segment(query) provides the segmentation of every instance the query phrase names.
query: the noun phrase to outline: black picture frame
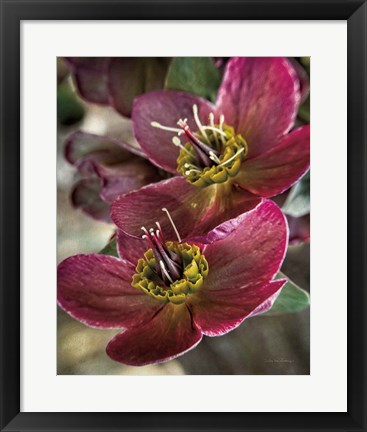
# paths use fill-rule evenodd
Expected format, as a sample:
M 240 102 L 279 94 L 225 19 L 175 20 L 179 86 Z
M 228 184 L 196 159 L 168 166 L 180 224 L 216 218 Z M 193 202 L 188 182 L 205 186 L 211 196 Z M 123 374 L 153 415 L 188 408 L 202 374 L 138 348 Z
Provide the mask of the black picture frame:
M 0 257 L 1 301 L 0 323 L 1 327 L 0 353 L 1 379 L 0 387 L 1 407 L 0 430 L 7 431 L 202 431 L 216 430 L 237 431 L 309 431 L 366 431 L 366 345 L 366 209 L 366 141 L 367 13 L 366 1 L 356 0 L 226 0 L 198 0 L 194 2 L 189 0 L 164 1 L 118 0 L 1 0 L 1 123 L 0 127 L 1 135 L 0 159 L 1 169 Z M 346 152 L 348 159 L 348 388 L 348 411 L 344 413 L 132 413 L 21 413 L 20 408 L 20 261 L 21 255 L 20 204 L 20 26 L 21 20 L 39 20 L 180 19 L 201 20 L 236 19 L 348 20 L 348 140 Z

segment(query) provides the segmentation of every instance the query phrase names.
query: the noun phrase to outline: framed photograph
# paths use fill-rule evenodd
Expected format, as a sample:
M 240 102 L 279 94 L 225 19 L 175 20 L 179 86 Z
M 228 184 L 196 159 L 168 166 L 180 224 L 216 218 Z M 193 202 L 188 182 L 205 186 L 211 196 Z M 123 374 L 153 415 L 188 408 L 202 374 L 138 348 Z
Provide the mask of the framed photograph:
M 74 1 L 1 1 L 1 277 L 1 431 L 68 430 L 190 430 L 366 430 L 364 406 L 366 388 L 365 329 L 365 244 L 366 47 L 367 2 L 247 1 L 220 2 L 212 1 Z

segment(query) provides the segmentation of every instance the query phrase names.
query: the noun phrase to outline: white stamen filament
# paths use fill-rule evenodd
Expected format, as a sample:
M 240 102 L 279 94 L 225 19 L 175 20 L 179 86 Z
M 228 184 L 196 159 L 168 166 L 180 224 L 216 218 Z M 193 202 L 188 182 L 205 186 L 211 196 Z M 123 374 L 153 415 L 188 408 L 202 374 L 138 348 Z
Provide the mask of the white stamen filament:
M 220 116 L 219 128 L 223 131 L 224 116 L 222 113 Z
M 163 237 L 161 237 L 161 232 L 158 228 L 155 232 L 156 236 L 159 240 L 163 239 Z
M 165 266 L 162 260 L 160 260 L 160 266 L 162 271 L 170 282 L 171 283 L 173 283 L 173 281 L 165 267 Z
M 204 126 L 204 129 L 208 130 L 212 130 L 216 132 L 222 136 L 220 137 L 224 137 L 226 138 L 227 136 L 223 130 L 221 130 L 215 127 L 209 126 Z
M 209 118 L 209 119 L 213 133 L 214 138 L 217 145 L 218 147 L 219 145 L 219 143 L 214 122 L 214 114 L 211 112 L 210 111 Z
M 209 142 L 209 140 L 204 128 L 203 127 L 198 116 L 198 108 L 196 104 L 194 104 L 193 107 L 193 112 L 195 121 L 200 131 L 207 141 Z
M 212 152 L 209 152 L 209 158 L 215 162 L 215 163 L 220 164 L 221 162 L 219 158 Z
M 199 168 L 195 165 L 189 163 L 185 163 L 184 166 L 185 168 L 192 169 L 196 169 Z
M 185 171 L 185 175 L 189 175 L 193 172 L 201 173 L 201 171 L 196 169 L 190 169 L 192 170 L 187 170 Z
M 178 133 L 182 133 L 182 130 L 177 128 L 174 128 L 162 125 L 159 123 L 154 121 L 150 123 L 152 127 L 160 129 L 166 131 Z
M 224 116 L 222 113 L 220 116 L 219 129 L 220 129 L 222 134 L 221 136 L 222 142 L 224 145 L 223 133 L 226 138 L 226 136 L 223 131 L 224 117 Z
M 141 230 L 147 235 L 145 236 L 149 236 L 149 234 L 147 230 L 143 225 L 141 228 Z M 144 239 L 144 236 L 143 237 Z
M 173 228 L 180 244 L 182 241 L 178 231 L 167 208 L 162 208 L 162 211 L 166 212 L 167 215 Z
M 181 143 L 180 139 L 177 137 L 173 137 L 172 139 L 172 143 L 176 146 L 180 148 L 186 152 L 187 154 L 191 156 L 191 154 Z
M 242 148 L 236 152 L 233 156 L 224 162 L 217 166 L 223 166 L 230 162 L 234 159 L 246 149 L 244 148 Z

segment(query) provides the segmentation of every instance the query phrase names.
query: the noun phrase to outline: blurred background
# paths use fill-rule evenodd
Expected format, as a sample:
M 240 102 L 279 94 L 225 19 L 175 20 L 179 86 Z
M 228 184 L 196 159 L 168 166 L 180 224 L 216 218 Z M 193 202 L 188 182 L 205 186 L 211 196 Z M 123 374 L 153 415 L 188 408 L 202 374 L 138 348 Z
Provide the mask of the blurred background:
M 297 313 L 280 314 L 273 316 L 263 315 L 248 319 L 238 328 L 224 336 L 211 338 L 204 336 L 202 341 L 195 349 L 176 359 L 163 364 L 140 367 L 127 366 L 113 361 L 105 354 L 105 347 L 118 330 L 102 330 L 89 328 L 70 317 L 58 307 L 57 340 L 58 357 L 57 372 L 63 375 L 100 374 L 133 375 L 176 375 L 195 374 L 199 375 L 222 374 L 310 374 L 310 312 L 309 308 Z M 136 145 L 132 136 L 130 120 L 122 116 L 109 106 L 85 102 L 79 96 L 67 62 L 58 58 L 58 121 L 57 144 L 58 148 L 57 169 L 57 195 L 58 199 L 57 234 L 57 249 L 58 263 L 69 256 L 81 253 L 94 253 L 100 251 L 108 242 L 114 231 L 112 224 L 97 221 L 89 217 L 81 210 L 72 205 L 71 192 L 75 184 L 81 177 L 76 168 L 65 160 L 63 147 L 68 136 L 78 130 L 100 135 L 117 128 L 123 139 Z M 290 246 L 282 271 L 298 285 L 309 291 L 309 241 Z

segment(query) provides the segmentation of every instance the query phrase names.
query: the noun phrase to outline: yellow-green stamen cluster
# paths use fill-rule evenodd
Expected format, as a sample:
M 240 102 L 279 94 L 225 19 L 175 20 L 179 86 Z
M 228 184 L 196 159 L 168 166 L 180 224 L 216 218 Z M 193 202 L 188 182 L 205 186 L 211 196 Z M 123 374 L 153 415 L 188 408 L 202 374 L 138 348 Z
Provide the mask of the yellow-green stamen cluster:
M 143 258 L 139 260 L 132 281 L 132 286 L 141 290 L 158 300 L 175 304 L 183 304 L 189 295 L 198 291 L 201 287 L 205 278 L 207 277 L 209 269 L 207 261 L 198 246 L 185 243 L 178 243 L 169 241 L 165 243 L 166 248 L 177 256 L 181 262 L 182 271 L 181 272 L 181 278 L 174 281 L 168 285 L 164 282 L 157 271 L 159 264 L 152 249 L 147 250 Z
M 177 170 L 184 175 L 189 182 L 199 187 L 205 187 L 214 184 L 225 183 L 228 179 L 236 176 L 240 170 L 241 164 L 248 152 L 247 143 L 241 135 L 235 135 L 234 129 L 224 124 L 221 128 L 225 135 L 220 135 L 214 131 L 206 128 L 206 137 L 199 131 L 194 134 L 200 141 L 209 142 L 211 146 L 219 155 L 213 162 L 211 166 L 201 167 L 198 161 L 197 154 L 192 143 L 188 142 L 181 148 L 179 156 L 177 160 L 178 165 Z

